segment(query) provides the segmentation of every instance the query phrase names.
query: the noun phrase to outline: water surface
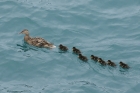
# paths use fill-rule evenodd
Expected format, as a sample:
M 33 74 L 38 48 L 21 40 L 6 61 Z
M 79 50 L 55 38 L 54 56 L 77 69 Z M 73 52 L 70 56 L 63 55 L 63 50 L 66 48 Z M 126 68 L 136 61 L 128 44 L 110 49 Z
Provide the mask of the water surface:
M 1 58 L 0 67 L 0 92 L 3 93 L 139 93 L 140 81 L 140 76 L 139 72 L 140 68 L 139 60 L 140 50 L 139 51 L 140 41 L 140 30 L 139 32 L 140 26 L 140 0 L 129 0 L 125 1 L 119 0 L 108 0 L 104 1 L 100 0 L 96 1 L 96 0 L 47 0 L 1 0 L 0 3 L 0 49 Z M 34 37 L 38 36 L 43 38 L 55 44 L 57 48 L 53 49 L 44 49 L 38 48 L 25 44 L 23 40 L 24 36 L 19 34 L 19 32 L 26 28 L 29 30 L 31 36 Z M 103 66 L 89 59 L 91 54 L 98 56 L 107 61 L 109 59 L 113 61 L 117 64 L 117 68 L 112 68 L 107 66 Z M 83 55 L 87 56 L 89 60 L 87 64 L 78 59 L 78 56 L 72 53 L 72 49 L 73 45 L 81 50 Z M 70 48 L 68 52 L 64 53 L 59 50 L 58 47 L 59 44 L 63 44 Z M 127 71 L 119 67 L 120 60 L 126 63 L 131 67 Z

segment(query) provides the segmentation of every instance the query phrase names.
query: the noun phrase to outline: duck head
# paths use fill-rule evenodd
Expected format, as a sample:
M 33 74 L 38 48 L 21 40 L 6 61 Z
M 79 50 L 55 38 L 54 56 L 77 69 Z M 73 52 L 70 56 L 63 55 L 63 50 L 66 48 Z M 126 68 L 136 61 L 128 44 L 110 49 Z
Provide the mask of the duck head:
M 30 35 L 29 34 L 29 33 L 27 29 L 25 29 L 21 31 L 20 34 Z

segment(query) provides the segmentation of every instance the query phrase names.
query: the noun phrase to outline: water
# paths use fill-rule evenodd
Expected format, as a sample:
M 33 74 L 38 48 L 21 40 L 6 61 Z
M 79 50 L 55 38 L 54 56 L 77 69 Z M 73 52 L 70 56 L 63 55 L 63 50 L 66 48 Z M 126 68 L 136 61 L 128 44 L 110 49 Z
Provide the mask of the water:
M 108 0 L 104 1 L 100 0 L 36 0 L 1 0 L 0 3 L 0 49 L 0 60 L 1 58 L 0 67 L 0 93 L 139 93 L 140 89 L 140 73 L 139 75 L 140 67 L 139 61 L 140 49 L 139 50 L 140 43 L 140 25 L 140 1 L 138 0 L 116 0 Z M 55 44 L 58 48 L 52 49 L 43 49 L 30 46 L 24 43 L 23 39 L 23 35 L 17 34 L 25 28 L 29 30 L 31 36 L 33 37 L 37 36 L 42 37 L 51 42 Z M 109 59 L 113 61 L 117 64 L 117 68 L 112 68 L 107 66 L 103 67 L 89 59 L 91 54 L 98 56 L 107 61 Z M 78 59 L 76 55 L 72 53 L 72 49 L 73 45 L 81 50 L 83 55 L 87 56 L 89 60 L 88 63 L 83 62 Z M 69 51 L 65 53 L 59 52 L 58 45 L 63 44 L 69 48 Z M 123 61 L 130 66 L 130 70 L 125 70 L 119 67 L 119 61 Z

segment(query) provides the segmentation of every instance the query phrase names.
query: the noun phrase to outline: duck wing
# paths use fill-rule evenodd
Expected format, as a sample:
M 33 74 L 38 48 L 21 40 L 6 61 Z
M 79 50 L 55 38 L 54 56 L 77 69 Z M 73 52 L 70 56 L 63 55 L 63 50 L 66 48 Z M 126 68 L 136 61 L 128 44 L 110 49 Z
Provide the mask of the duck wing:
M 51 43 L 42 38 L 38 37 L 33 37 L 35 38 L 32 38 L 33 43 L 34 42 L 46 44 L 51 44 Z
M 33 37 L 35 38 L 31 38 L 32 44 L 33 45 L 39 47 L 46 47 L 53 46 L 53 44 L 49 42 L 42 38 L 38 37 Z

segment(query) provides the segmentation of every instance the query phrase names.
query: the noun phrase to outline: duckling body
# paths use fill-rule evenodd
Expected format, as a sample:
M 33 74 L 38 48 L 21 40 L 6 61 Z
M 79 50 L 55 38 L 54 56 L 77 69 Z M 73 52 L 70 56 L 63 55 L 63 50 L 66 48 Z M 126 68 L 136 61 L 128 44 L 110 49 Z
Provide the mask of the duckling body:
M 118 63 L 121 65 L 119 66 L 125 69 L 131 68 L 129 66 L 123 62 Z
M 27 29 L 25 29 L 21 32 L 19 33 L 24 34 L 25 34 L 24 38 L 24 42 L 25 41 L 29 44 L 37 47 L 48 48 L 54 48 L 57 46 L 55 46 L 51 43 L 47 41 L 42 38 L 38 37 L 34 37 L 34 39 L 32 36 L 31 38 Z
M 79 57 L 78 58 L 83 61 L 87 62 L 88 61 L 87 57 L 82 55 L 83 54 L 79 54 Z
M 67 47 L 61 44 L 59 45 L 59 49 L 63 51 L 67 51 L 69 49 Z
M 107 65 L 114 67 L 116 66 L 116 64 L 110 60 L 108 60 L 107 63 Z
M 82 52 L 80 50 L 75 47 L 73 47 L 73 52 L 77 54 L 80 54 Z

